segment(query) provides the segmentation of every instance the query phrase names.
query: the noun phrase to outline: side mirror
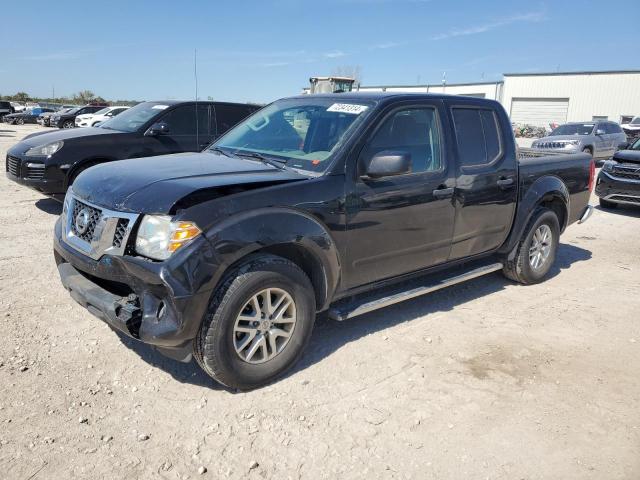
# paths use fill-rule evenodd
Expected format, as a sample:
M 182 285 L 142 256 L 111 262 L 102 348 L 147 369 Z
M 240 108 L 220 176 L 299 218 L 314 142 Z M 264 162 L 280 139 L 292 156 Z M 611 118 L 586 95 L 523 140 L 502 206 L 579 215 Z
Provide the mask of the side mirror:
M 595 134 L 598 136 L 604 135 L 605 133 L 606 132 L 602 129 L 597 129 Z
M 402 151 L 394 151 L 388 150 L 379 152 L 372 157 L 367 167 L 365 176 L 372 179 L 390 176 L 402 175 L 411 172 L 411 156 L 408 152 Z
M 145 136 L 154 136 L 165 135 L 169 133 L 170 133 L 169 127 L 166 123 L 162 122 L 154 124 L 145 132 Z

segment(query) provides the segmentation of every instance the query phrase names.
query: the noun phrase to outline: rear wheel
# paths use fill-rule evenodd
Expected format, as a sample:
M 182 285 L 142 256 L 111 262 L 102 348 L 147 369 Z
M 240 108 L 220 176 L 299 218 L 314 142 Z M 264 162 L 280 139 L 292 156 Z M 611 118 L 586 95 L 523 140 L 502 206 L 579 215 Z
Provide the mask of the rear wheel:
M 555 261 L 559 240 L 560 228 L 557 216 L 553 211 L 546 208 L 538 208 L 526 228 L 520 241 L 516 247 L 515 257 L 511 261 L 507 260 L 504 265 L 503 272 L 507 278 L 523 284 L 533 284 L 542 281 L 549 271 Z
M 283 258 L 270 255 L 263 255 L 250 260 L 231 273 L 212 297 L 209 308 L 194 343 L 194 357 L 205 372 L 217 381 L 227 386 L 247 390 L 267 384 L 288 370 L 300 357 L 311 335 L 315 318 L 315 295 L 310 281 L 303 271 L 295 264 Z
M 602 208 L 611 209 L 617 208 L 617 204 L 613 202 L 611 202 L 602 198 L 599 198 L 599 203 Z

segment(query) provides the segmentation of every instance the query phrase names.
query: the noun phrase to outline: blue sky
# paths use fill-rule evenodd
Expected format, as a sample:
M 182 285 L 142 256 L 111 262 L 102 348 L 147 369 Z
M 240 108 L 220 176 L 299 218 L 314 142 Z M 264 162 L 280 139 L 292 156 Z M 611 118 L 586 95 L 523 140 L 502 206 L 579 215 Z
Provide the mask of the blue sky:
M 85 88 L 109 99 L 185 99 L 194 97 L 193 55 L 198 50 L 199 97 L 223 100 L 266 102 L 300 92 L 310 76 L 331 74 L 338 67 L 360 65 L 364 85 L 439 83 L 445 70 L 448 83 L 498 80 L 503 72 L 565 71 L 640 68 L 640 61 L 635 48 L 640 12 L 640 0 L 580 1 L 380 0 L 238 0 L 232 1 L 172 0 L 42 1 L 32 0 L 2 1 L 3 26 L 0 47 L 0 94 L 24 91 L 32 95 L 49 96 L 54 86 L 56 95 L 68 95 Z

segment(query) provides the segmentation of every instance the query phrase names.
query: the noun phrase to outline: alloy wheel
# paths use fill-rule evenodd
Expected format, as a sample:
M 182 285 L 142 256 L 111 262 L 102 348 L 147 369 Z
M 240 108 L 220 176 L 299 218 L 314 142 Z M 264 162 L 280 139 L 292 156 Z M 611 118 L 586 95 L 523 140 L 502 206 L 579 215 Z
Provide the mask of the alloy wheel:
M 529 249 L 529 262 L 531 267 L 535 270 L 541 269 L 546 263 L 551 251 L 553 236 L 551 229 L 548 225 L 542 223 L 536 230 L 533 236 L 531 245 Z
M 291 295 L 283 289 L 277 288 L 266 288 L 255 294 L 245 303 L 237 317 L 233 331 L 234 348 L 241 359 L 248 363 L 255 364 L 263 363 L 272 359 L 283 351 L 288 344 L 296 324 L 296 305 Z

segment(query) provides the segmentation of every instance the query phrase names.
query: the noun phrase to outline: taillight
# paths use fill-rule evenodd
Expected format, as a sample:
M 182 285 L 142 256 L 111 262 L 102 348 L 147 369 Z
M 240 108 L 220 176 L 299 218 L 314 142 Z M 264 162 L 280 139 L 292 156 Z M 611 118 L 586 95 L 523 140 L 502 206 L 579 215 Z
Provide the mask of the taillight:
M 595 175 L 595 162 L 592 158 L 590 161 L 590 166 L 588 188 L 589 192 L 593 191 Z

